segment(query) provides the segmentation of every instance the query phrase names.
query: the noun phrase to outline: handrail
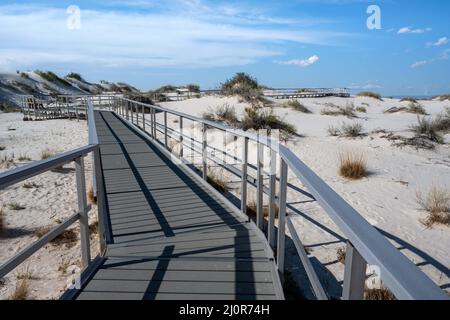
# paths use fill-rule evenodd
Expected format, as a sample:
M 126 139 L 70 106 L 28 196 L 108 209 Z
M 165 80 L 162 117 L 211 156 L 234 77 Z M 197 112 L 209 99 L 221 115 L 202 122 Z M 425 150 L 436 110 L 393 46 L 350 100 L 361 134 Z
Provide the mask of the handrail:
M 353 285 L 352 279 L 355 273 L 365 273 L 365 268 L 357 268 L 367 263 L 378 266 L 384 283 L 398 299 L 417 299 L 421 300 L 436 299 L 450 299 L 432 280 L 399 251 L 352 207 L 319 177 L 291 151 L 285 146 L 267 137 L 254 134 L 237 129 L 228 127 L 219 123 L 203 119 L 184 113 L 157 106 L 134 101 L 126 98 L 115 97 L 115 103 L 112 107 L 117 107 L 122 101 L 122 107 L 126 108 L 128 113 L 130 105 L 136 106 L 136 113 L 139 114 L 137 106 L 151 110 L 153 115 L 157 111 L 187 119 L 201 124 L 205 127 L 215 128 L 246 139 L 252 140 L 268 148 L 272 151 L 278 153 L 281 159 L 282 168 L 284 163 L 305 186 L 333 221 L 345 235 L 349 241 L 347 249 L 349 263 L 346 266 L 346 278 L 344 282 L 344 289 L 348 294 L 347 298 L 355 297 L 351 293 Z M 359 283 L 355 286 L 359 289 L 365 283 Z M 133 106 L 131 112 L 133 123 Z
M 24 166 L 1 173 L 0 174 L 0 190 L 12 185 L 40 174 L 51 170 L 71 162 L 78 158 L 87 154 L 93 151 L 97 148 L 97 145 L 88 145 L 83 147 L 57 155 L 48 159 L 34 162 Z

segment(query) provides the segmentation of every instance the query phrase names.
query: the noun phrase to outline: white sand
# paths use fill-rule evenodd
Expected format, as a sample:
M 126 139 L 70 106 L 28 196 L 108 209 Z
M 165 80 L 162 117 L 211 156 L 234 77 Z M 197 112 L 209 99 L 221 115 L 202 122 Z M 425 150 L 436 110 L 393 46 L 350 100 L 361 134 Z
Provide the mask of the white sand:
M 427 191 L 433 184 L 450 189 L 450 150 L 448 144 L 439 146 L 433 151 L 418 150 L 408 147 L 401 149 L 393 146 L 378 134 L 370 134 L 366 137 L 355 139 L 328 137 L 327 129 L 329 125 L 339 126 L 343 122 L 357 121 L 362 123 L 367 134 L 376 129 L 386 129 L 407 136 L 409 126 L 417 122 L 417 116 L 408 113 L 382 114 L 386 109 L 407 104 L 388 99 L 383 102 L 368 98 L 325 98 L 300 100 L 314 113 L 304 114 L 284 108 L 275 107 L 274 111 L 288 122 L 295 125 L 302 137 L 292 139 L 287 145 L 308 165 L 372 224 L 384 232 L 393 243 L 439 285 L 448 287 L 450 280 L 448 276 L 450 264 L 450 231 L 448 227 L 436 225 L 429 230 L 419 221 L 427 216 L 420 208 L 416 200 L 416 191 Z M 12 202 L 18 202 L 27 208 L 22 211 L 15 212 L 5 208 L 9 229 L 29 230 L 50 224 L 71 214 L 76 208 L 76 193 L 73 173 L 67 174 L 46 173 L 31 180 L 43 187 L 29 190 L 18 185 L 0 193 L 0 203 L 6 205 Z M 289 209 L 301 239 L 310 250 L 321 279 L 328 291 L 337 296 L 343 276 L 344 266 L 336 261 L 336 249 L 344 247 L 343 236 L 328 216 L 315 202 L 311 202 L 290 189 L 288 195 Z M 21 155 L 27 155 L 36 161 L 44 149 L 67 150 L 86 144 L 87 140 L 86 122 L 62 120 L 42 122 L 22 122 L 19 114 L 0 114 L 0 144 L 8 148 L 0 153 L 1 157 L 14 153 L 16 159 Z M 63 260 L 70 260 L 69 272 L 78 272 L 80 256 L 79 245 L 69 250 L 49 245 L 29 260 L 29 266 L 40 280 L 32 280 L 32 298 L 57 298 L 70 279 L 58 269 Z M 248 105 L 235 98 L 211 96 L 187 101 L 160 103 L 164 107 L 199 116 L 209 109 L 227 103 L 235 107 L 240 117 Z M 366 155 L 371 175 L 363 180 L 351 182 L 338 176 L 338 153 L 348 150 L 361 152 Z M 358 107 L 366 104 L 367 113 L 357 114 L 361 119 L 351 120 L 344 117 L 322 116 L 320 112 L 328 102 L 343 106 L 352 102 Z M 0 241 L 0 260 L 3 261 L 36 238 L 24 231 L 23 235 Z M 450 106 L 450 102 L 423 101 L 422 103 L 431 115 L 438 115 L 446 106 Z M 8 298 L 14 288 L 16 280 L 13 272 L 6 277 L 6 285 L 0 285 L 0 298 Z M 288 243 L 289 252 L 287 262 L 288 268 L 296 274 L 299 264 L 294 248 Z M 250 162 L 256 162 L 256 149 L 250 148 Z M 178 127 L 175 117 L 169 117 L 169 123 L 173 128 Z M 298 186 L 302 186 L 291 173 L 289 182 Z M 90 181 L 90 157 L 87 161 L 87 177 Z M 233 178 L 232 186 L 239 186 L 238 179 Z M 190 131 L 191 124 L 187 122 L 184 129 Z M 162 122 L 162 114 L 157 114 L 158 120 Z M 216 143 L 221 147 L 221 138 Z M 10 127 L 18 130 L 7 131 Z M 63 185 L 56 187 L 55 182 Z
M 382 113 L 392 107 L 408 106 L 408 103 L 386 98 L 383 102 L 370 98 L 322 98 L 320 99 L 299 99 L 313 114 L 305 114 L 279 106 L 287 101 L 275 101 L 274 112 L 286 121 L 296 126 L 298 131 L 303 137 L 295 138 L 287 144 L 292 151 L 358 211 L 367 220 L 382 231 L 398 247 L 432 279 L 438 284 L 448 289 L 450 282 L 449 276 L 450 258 L 450 228 L 437 225 L 428 230 L 421 222 L 427 215 L 420 208 L 415 197 L 418 191 L 426 192 L 434 185 L 450 190 L 450 149 L 448 144 L 438 146 L 434 151 L 419 150 L 409 147 L 402 148 L 394 147 L 387 139 L 380 138 L 381 134 L 371 134 L 363 138 L 353 139 L 330 137 L 326 129 L 331 125 L 339 126 L 343 123 L 360 122 L 364 127 L 364 131 L 369 133 L 377 129 L 384 129 L 406 136 L 410 136 L 409 127 L 417 122 L 417 115 L 407 113 L 387 114 Z M 315 203 L 295 204 L 308 199 L 291 190 L 288 195 L 288 202 L 293 204 L 290 208 L 299 235 L 314 257 L 327 267 L 319 267 L 319 275 L 332 294 L 339 294 L 339 281 L 342 281 L 344 266 L 336 261 L 336 250 L 345 246 L 332 232 L 342 235 L 326 213 Z M 243 115 L 244 108 L 248 106 L 237 99 L 212 96 L 185 101 L 160 103 L 162 106 L 201 117 L 204 112 L 226 103 L 235 107 L 239 116 Z M 366 157 L 371 175 L 363 180 L 353 182 L 340 177 L 338 173 L 338 154 L 344 151 L 354 151 L 363 153 Z M 342 106 L 352 103 L 357 107 L 364 106 L 368 113 L 358 113 L 359 119 L 349 119 L 345 117 L 324 116 L 319 113 L 329 103 Z M 420 101 L 430 115 L 435 116 L 450 106 L 450 102 Z M 298 265 L 294 250 L 291 246 L 288 265 L 294 272 Z M 291 173 L 289 181 L 295 185 L 302 186 Z M 250 152 L 251 163 L 256 161 L 256 150 Z M 450 141 L 448 134 L 445 142 Z
M 77 199 L 75 177 L 75 172 L 71 171 L 67 173 L 58 173 L 48 172 L 8 188 L 0 192 L 0 206 L 4 209 L 7 228 L 7 232 L 0 239 L 0 259 L 2 263 L 28 245 L 39 239 L 31 233 L 36 229 L 51 225 L 55 226 L 77 212 Z M 42 151 L 47 150 L 57 153 L 68 151 L 87 144 L 87 127 L 85 121 L 56 120 L 39 122 L 22 122 L 22 114 L 12 113 L 8 114 L 0 113 L 0 145 L 7 148 L 0 152 L 0 158 L 8 157 L 14 159 L 15 164 L 8 169 L 28 163 L 28 161 L 18 161 L 19 157 L 24 156 L 29 157 L 33 160 L 40 160 Z M 81 259 L 79 240 L 74 247 L 56 246 L 49 244 L 28 259 L 20 266 L 5 277 L 0 285 L 0 299 L 8 299 L 14 290 L 17 282 L 16 276 L 28 269 L 32 272 L 32 279 L 30 283 L 30 299 L 57 299 L 80 271 Z M 91 157 L 85 157 L 87 186 L 91 186 Z M 97 236 L 92 236 L 91 244 L 93 256 L 97 255 L 98 249 Z M 20 211 L 14 211 L 9 208 L 10 203 L 17 203 L 26 208 Z M 38 188 L 26 189 L 22 187 L 25 182 L 37 183 Z M 90 212 L 90 221 L 91 225 L 96 219 L 96 207 Z M 78 222 L 71 226 L 79 236 Z M 74 165 L 65 165 L 65 168 L 74 170 Z M 1 171 L 7 170 L 3 167 Z

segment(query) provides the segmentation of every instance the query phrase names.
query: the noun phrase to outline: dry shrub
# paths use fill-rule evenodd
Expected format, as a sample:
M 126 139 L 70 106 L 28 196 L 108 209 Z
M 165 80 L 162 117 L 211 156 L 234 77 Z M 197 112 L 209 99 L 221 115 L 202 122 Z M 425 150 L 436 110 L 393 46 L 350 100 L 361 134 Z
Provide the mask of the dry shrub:
M 239 121 L 237 117 L 235 108 L 231 106 L 227 103 L 226 103 L 214 109 L 209 108 L 209 111 L 203 114 L 203 118 L 210 121 L 219 121 L 224 122 L 228 124 L 233 125 L 237 124 Z
M 367 163 L 366 159 L 364 155 L 351 152 L 348 152 L 339 154 L 339 171 L 340 175 L 344 177 L 349 179 L 356 180 L 361 179 L 367 176 Z
M 418 103 L 418 102 L 415 98 L 405 97 L 407 98 L 403 98 L 399 101 L 402 102 L 407 102 L 414 103 Z
M 24 210 L 27 208 L 17 203 L 10 203 L 8 206 L 10 210 L 19 211 Z
M 426 196 L 423 196 L 421 192 L 417 192 L 416 198 L 420 206 L 428 213 L 428 217 L 423 222 L 426 226 L 430 228 L 436 224 L 450 225 L 450 193 L 448 190 L 435 186 L 433 186 L 427 194 Z
M 47 234 L 52 228 L 52 226 L 43 226 L 45 227 L 40 227 L 33 230 L 33 235 L 38 238 L 41 238 Z
M 297 100 L 289 100 L 284 106 L 300 112 L 310 114 L 308 113 L 312 113 L 309 109 Z
M 26 266 L 25 268 L 20 271 L 19 270 L 16 274 L 16 279 L 19 280 L 24 280 L 24 279 L 28 280 L 32 280 L 33 278 L 33 273 L 29 266 Z
M 247 206 L 247 215 L 251 217 L 256 217 L 257 215 L 257 205 L 255 200 L 252 201 L 251 200 Z M 268 216 L 269 218 L 269 207 L 270 206 L 267 205 L 263 206 L 263 216 L 267 218 Z M 279 210 L 278 206 L 275 205 L 275 218 L 277 219 L 279 214 Z
M 365 301 L 366 300 L 396 300 L 396 298 L 392 292 L 388 289 L 384 287 L 377 289 L 372 289 L 366 288 L 364 292 Z
M 93 223 L 89 225 L 89 230 L 91 235 L 95 235 L 99 233 L 99 225 L 98 221 L 97 221 L 93 222 Z
M 357 106 L 356 111 L 362 113 L 367 113 L 367 109 L 364 107 L 358 107 Z
M 382 101 L 382 98 L 380 94 L 368 91 L 365 91 L 358 93 L 357 97 L 368 97 L 376 99 Z
M 292 125 L 287 123 L 282 120 L 271 111 L 264 110 L 253 108 L 245 108 L 246 115 L 240 124 L 241 129 L 245 131 L 251 129 L 256 130 L 269 129 L 280 130 L 282 136 L 289 137 L 297 134 L 296 128 Z
M 212 186 L 218 191 L 222 193 L 225 193 L 230 191 L 232 189 L 228 186 L 227 182 L 220 178 L 220 176 L 216 175 L 214 172 L 210 171 L 209 171 L 207 175 L 207 182 Z
M 337 106 L 332 105 L 333 109 L 326 108 L 321 111 L 321 115 L 334 116 L 345 116 L 349 118 L 355 118 L 356 116 L 355 112 L 355 108 L 353 104 L 349 104 L 345 107 Z
M 93 187 L 91 187 L 88 192 L 88 199 L 89 201 L 92 205 L 96 205 L 97 203 L 97 199 L 94 195 Z
M 29 279 L 26 278 L 19 280 L 16 282 L 16 286 L 14 291 L 10 297 L 10 300 L 17 300 L 15 301 L 21 300 L 25 300 L 27 299 L 29 295 L 30 287 Z
M 46 149 L 41 152 L 41 159 L 44 160 L 45 160 L 54 156 L 55 156 L 56 153 L 53 151 L 49 149 Z
M 340 133 L 341 131 L 341 136 L 354 138 L 358 137 L 363 136 L 363 125 L 359 123 L 355 122 L 353 123 L 343 123 L 341 126 Z
M 338 248 L 336 253 L 337 255 L 337 261 L 345 265 L 346 253 L 346 249 L 345 247 L 343 248 Z
M 11 157 L 7 155 L 5 155 L 1 158 L 0 159 L 0 168 L 7 169 L 9 169 L 13 164 L 14 166 L 14 157 Z
M 72 229 L 68 229 L 64 231 L 50 242 L 53 246 L 60 246 L 64 245 L 68 248 L 71 248 L 75 246 L 78 239 L 77 233 Z

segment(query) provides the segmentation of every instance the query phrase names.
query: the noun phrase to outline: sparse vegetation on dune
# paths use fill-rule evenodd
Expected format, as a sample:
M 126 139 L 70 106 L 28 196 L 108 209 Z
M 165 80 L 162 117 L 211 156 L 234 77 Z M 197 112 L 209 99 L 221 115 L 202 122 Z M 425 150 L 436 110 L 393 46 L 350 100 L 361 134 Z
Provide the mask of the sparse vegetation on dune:
M 25 155 L 20 155 L 22 156 L 19 156 L 18 160 L 21 161 L 32 161 L 32 160 L 29 156 Z
M 66 78 L 71 78 L 79 81 L 84 82 L 84 80 L 80 74 L 78 73 L 72 72 L 68 74 L 67 73 Z
M 438 99 L 440 101 L 444 101 L 449 100 L 450 102 L 450 94 L 446 94 L 442 95 L 433 97 L 433 99 Z
M 450 190 L 436 186 L 433 186 L 428 192 L 425 196 L 421 192 L 417 192 L 416 196 L 418 204 L 428 213 L 428 217 L 422 222 L 428 227 L 432 228 L 431 227 L 436 224 L 450 225 Z
M 399 101 L 402 102 L 409 102 L 417 104 L 418 102 L 415 98 L 407 97 L 403 98 Z
M 330 136 L 334 136 L 351 138 L 355 138 L 360 137 L 365 135 L 363 131 L 363 129 L 364 129 L 362 124 L 357 122 L 347 123 L 343 122 L 340 127 L 330 126 L 328 127 L 327 132 L 328 132 Z
M 256 130 L 279 130 L 280 132 L 281 138 L 286 140 L 290 137 L 297 134 L 295 126 L 287 123 L 282 120 L 271 111 L 253 108 L 246 108 L 245 110 L 246 114 L 240 124 L 241 129 L 246 131 L 251 129 Z
M 4 151 L 6 148 L 5 146 L 0 146 L 0 151 Z
M 421 137 L 429 140 L 436 143 L 443 143 L 443 139 L 442 137 L 437 131 L 438 124 L 435 120 L 431 120 L 424 117 L 420 118 L 419 116 L 418 118 L 418 124 L 416 125 L 411 126 L 411 129 L 414 133 L 416 137 Z
M 303 113 L 308 113 L 306 114 L 312 113 L 309 109 L 297 100 L 290 100 L 283 106 L 289 108 L 290 108 L 293 110 Z
M 414 114 L 427 115 L 427 113 L 425 109 L 421 104 L 415 103 L 410 103 L 408 107 L 393 107 L 388 109 L 383 113 L 387 113 L 391 114 L 401 112 L 413 113 Z
M 357 94 L 358 97 L 368 97 L 376 99 L 381 101 L 383 100 L 380 94 L 373 92 L 368 91 L 364 91 Z
M 91 204 L 96 205 L 97 203 L 97 199 L 94 195 L 94 192 L 93 187 L 91 187 L 88 192 L 87 197 L 88 195 L 88 199 Z
M 367 109 L 364 107 L 358 107 L 357 106 L 356 111 L 362 113 L 367 113 Z
M 38 70 L 34 72 L 39 75 L 42 78 L 52 83 L 60 83 L 66 86 L 71 86 L 71 84 L 67 81 L 66 80 L 61 78 L 54 73 L 50 71 L 46 71 L 46 72 Z
M 349 118 L 354 118 L 356 117 L 355 110 L 355 106 L 351 103 L 349 104 L 348 104 L 344 107 L 333 105 L 329 105 L 329 108 L 326 108 L 321 111 L 321 115 L 332 116 L 345 116 Z
M 16 113 L 21 112 L 21 109 L 14 104 L 11 103 L 7 101 L 1 101 L 0 104 L 0 111 L 4 113 Z
M 209 111 L 204 113 L 203 116 L 204 119 L 212 121 L 217 121 L 224 122 L 230 125 L 235 125 L 240 122 L 239 121 L 237 117 L 235 108 L 231 106 L 227 103 L 226 103 L 214 109 L 209 108 Z
M 359 154 L 352 152 L 347 152 L 339 154 L 339 174 L 343 177 L 353 180 L 358 180 L 363 178 L 368 175 L 367 166 L 367 162 L 366 158 L 363 154 Z
M 23 184 L 23 188 L 28 189 L 37 188 L 41 187 L 39 185 L 33 182 L 27 182 Z
M 261 88 L 258 83 L 256 79 L 245 73 L 237 73 L 234 77 L 224 82 L 221 87 L 222 94 L 227 95 L 236 95 L 241 97 L 245 101 L 252 104 L 252 106 L 257 107 L 263 106 L 268 103 L 268 100 L 264 98 Z

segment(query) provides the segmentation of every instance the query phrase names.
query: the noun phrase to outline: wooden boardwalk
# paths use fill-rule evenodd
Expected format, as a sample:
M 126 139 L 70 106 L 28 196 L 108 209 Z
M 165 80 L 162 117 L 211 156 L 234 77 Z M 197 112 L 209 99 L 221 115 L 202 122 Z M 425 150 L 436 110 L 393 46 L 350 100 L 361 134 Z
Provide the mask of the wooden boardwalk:
M 89 278 L 86 285 L 72 296 L 77 299 L 204 299 L 282 299 L 283 295 L 272 252 L 261 232 L 224 199 L 191 172 L 175 164 L 155 146 L 112 112 L 96 111 L 95 119 L 99 141 L 108 215 L 107 220 L 112 241 L 107 246 L 105 257 Z

